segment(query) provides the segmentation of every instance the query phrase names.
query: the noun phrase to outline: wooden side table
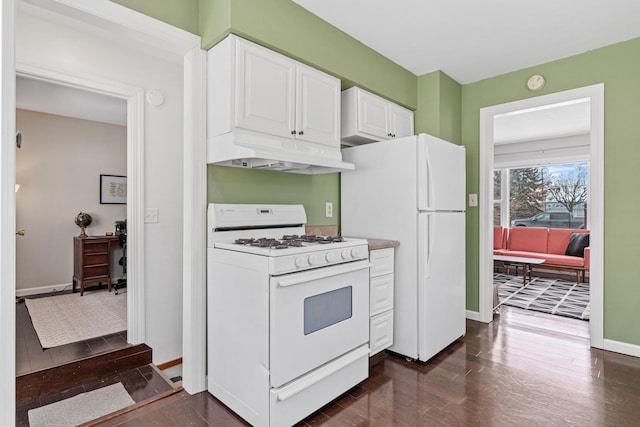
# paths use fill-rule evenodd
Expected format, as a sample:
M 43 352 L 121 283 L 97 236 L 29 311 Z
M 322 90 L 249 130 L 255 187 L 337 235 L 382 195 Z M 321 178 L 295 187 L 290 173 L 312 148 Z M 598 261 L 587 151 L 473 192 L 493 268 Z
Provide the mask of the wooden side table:
M 79 284 L 81 297 L 86 283 L 99 283 L 106 282 L 110 293 L 112 287 L 110 275 L 111 267 L 111 248 L 119 246 L 119 238 L 116 236 L 90 236 L 83 238 L 76 236 L 74 239 L 74 267 L 72 287 L 73 292 L 75 292 L 76 284 Z

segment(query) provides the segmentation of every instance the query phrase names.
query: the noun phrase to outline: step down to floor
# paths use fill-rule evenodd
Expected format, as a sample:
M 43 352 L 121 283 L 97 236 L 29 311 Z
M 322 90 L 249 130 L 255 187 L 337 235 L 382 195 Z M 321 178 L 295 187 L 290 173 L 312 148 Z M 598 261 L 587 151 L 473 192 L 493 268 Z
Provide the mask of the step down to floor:
M 152 349 L 145 344 L 139 344 L 85 358 L 65 364 L 26 374 L 16 377 L 16 404 L 30 401 L 84 384 L 99 380 L 125 371 L 147 365 L 152 363 Z

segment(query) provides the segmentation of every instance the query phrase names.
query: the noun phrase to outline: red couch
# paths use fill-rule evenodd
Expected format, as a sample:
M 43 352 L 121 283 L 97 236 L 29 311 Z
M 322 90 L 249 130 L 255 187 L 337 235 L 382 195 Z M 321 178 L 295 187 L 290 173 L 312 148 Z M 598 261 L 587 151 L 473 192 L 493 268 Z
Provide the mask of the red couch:
M 537 267 L 576 271 L 577 281 L 581 281 L 581 277 L 585 271 L 589 269 L 590 263 L 590 250 L 588 246 L 584 250 L 584 257 L 565 255 L 566 250 L 572 233 L 589 233 L 589 230 L 579 229 L 563 229 L 528 227 L 521 227 L 505 228 L 497 226 L 494 229 L 494 254 L 532 258 L 544 259 L 545 263 Z

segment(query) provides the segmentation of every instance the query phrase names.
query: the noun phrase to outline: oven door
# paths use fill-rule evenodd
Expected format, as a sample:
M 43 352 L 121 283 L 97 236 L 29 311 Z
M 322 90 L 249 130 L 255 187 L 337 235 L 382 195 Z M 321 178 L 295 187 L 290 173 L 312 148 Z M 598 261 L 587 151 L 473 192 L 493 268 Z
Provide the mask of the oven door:
M 270 299 L 270 349 L 271 387 L 279 387 L 369 341 L 369 260 L 364 260 L 287 275 L 272 277 L 270 283 L 271 288 Z

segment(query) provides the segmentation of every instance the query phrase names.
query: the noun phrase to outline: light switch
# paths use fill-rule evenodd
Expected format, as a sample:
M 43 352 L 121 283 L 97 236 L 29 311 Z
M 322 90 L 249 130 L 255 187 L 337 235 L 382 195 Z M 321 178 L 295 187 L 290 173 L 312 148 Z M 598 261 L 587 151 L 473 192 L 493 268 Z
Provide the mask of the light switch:
M 477 194 L 469 194 L 468 197 L 468 203 L 470 207 L 474 207 L 478 206 L 478 203 Z
M 145 212 L 144 221 L 146 223 L 158 223 L 159 208 L 145 208 Z

